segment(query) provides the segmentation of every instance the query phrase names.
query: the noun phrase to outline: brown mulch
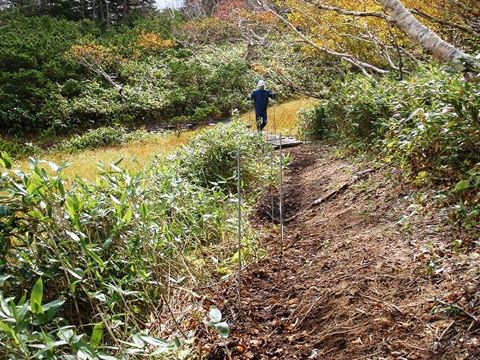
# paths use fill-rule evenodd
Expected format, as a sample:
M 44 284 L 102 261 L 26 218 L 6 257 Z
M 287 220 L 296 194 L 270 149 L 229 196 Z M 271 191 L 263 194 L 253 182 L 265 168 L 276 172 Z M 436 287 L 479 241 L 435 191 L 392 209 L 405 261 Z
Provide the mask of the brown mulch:
M 381 169 L 372 173 L 329 200 L 316 206 L 311 205 L 317 199 L 351 181 L 355 174 L 366 169 L 366 165 L 356 164 L 336 156 L 334 150 L 313 145 L 306 145 L 291 150 L 294 159 L 285 175 L 285 218 L 295 216 L 286 226 L 282 254 L 277 225 L 271 226 L 271 193 L 259 204 L 254 220 L 260 230 L 271 229 L 262 240 L 269 255 L 243 272 L 241 314 L 237 310 L 235 277 L 211 289 L 211 298 L 222 310 L 231 328 L 229 341 L 213 344 L 210 336 L 200 337 L 201 345 L 212 359 L 480 359 L 480 324 L 475 314 L 479 314 L 480 293 L 479 289 L 480 255 L 474 250 L 454 252 L 452 233 L 445 228 L 446 216 L 435 212 L 419 213 L 411 204 L 415 191 L 396 182 L 394 169 Z

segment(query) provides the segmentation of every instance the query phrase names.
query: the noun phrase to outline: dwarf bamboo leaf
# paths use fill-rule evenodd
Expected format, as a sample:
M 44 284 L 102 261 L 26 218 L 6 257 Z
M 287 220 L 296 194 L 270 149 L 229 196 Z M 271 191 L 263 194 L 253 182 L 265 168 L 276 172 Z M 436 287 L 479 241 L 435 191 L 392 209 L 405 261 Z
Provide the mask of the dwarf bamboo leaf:
M 209 318 L 211 322 L 216 323 L 220 322 L 222 318 L 222 315 L 219 309 L 215 307 L 212 307 L 209 312 Z
M 40 277 L 35 284 L 32 290 L 30 298 L 30 304 L 32 312 L 36 314 L 43 314 L 42 304 L 43 294 L 43 281 L 41 277 Z
M 142 217 L 143 220 L 146 220 L 148 216 L 148 208 L 146 204 L 144 203 L 143 202 L 140 206 L 140 213 Z
M 0 158 L 1 162 L 5 167 L 7 169 L 11 169 L 13 164 L 13 162 L 11 158 L 7 152 L 2 151 L 1 153 L 0 151 Z
M 98 323 L 94 325 L 94 326 L 91 337 L 90 344 L 93 348 L 96 348 L 101 344 L 103 335 L 103 325 L 102 323 Z
M 47 316 L 46 321 L 50 321 L 56 314 L 61 307 L 65 302 L 65 300 L 63 299 L 58 299 L 56 300 L 48 303 L 42 306 L 43 312 L 47 314 Z
M 65 231 L 68 236 L 73 240 L 76 242 L 80 242 L 81 241 L 80 237 L 76 234 L 70 231 L 67 230 Z
M 469 180 L 465 180 L 465 179 L 457 183 L 454 189 L 455 192 L 462 192 L 468 189 L 469 189 L 470 185 Z
M 229 334 L 229 327 L 227 323 L 225 322 L 220 322 L 213 325 L 217 330 L 222 338 L 228 338 Z
M 124 222 L 128 224 L 132 219 L 133 215 L 133 212 L 131 207 L 128 207 L 122 219 Z
M 4 282 L 7 280 L 12 277 L 12 275 L 6 274 L 1 274 L 0 277 L 0 286 L 3 286 Z M 1 217 L 1 213 L 0 215 Z
M 0 331 L 7 332 L 5 333 L 10 333 L 14 330 L 12 328 L 2 321 L 0 321 Z
M 157 346 L 167 346 L 168 344 L 168 343 L 164 341 L 150 336 L 140 335 L 141 339 L 145 342 L 150 345 Z

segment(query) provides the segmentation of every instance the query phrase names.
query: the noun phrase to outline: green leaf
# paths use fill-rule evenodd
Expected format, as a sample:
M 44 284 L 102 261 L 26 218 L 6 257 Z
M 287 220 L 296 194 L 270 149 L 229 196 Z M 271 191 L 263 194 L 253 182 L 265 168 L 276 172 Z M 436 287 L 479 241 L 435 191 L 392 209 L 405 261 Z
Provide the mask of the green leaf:
M 86 247 L 87 249 L 88 255 L 93 258 L 96 263 L 103 269 L 105 269 L 105 262 L 93 251 L 90 248 Z
M 66 230 L 66 234 L 72 239 L 77 242 L 80 242 L 80 237 L 76 234 L 70 231 Z
M 140 213 L 143 220 L 146 220 L 148 216 L 148 209 L 146 204 L 144 203 L 143 202 L 140 206 Z
M 8 304 L 11 300 L 12 302 L 12 298 L 10 298 L 4 299 L 1 293 L 0 294 L 0 315 L 2 315 L 4 317 L 12 317 L 13 315 L 10 308 Z
M 65 300 L 61 299 L 60 299 L 53 301 L 46 304 L 42 306 L 43 311 L 47 314 L 46 318 L 45 319 L 46 322 L 50 321 L 56 314 L 62 305 L 64 304 Z
M 70 341 L 74 336 L 75 335 L 71 327 L 63 327 L 65 328 L 60 328 L 58 332 L 57 331 L 57 336 L 61 339 L 69 343 L 70 343 Z
M 229 334 L 229 327 L 227 323 L 225 322 L 218 322 L 220 323 L 215 323 L 214 326 L 219 333 L 219 335 L 223 338 L 228 338 Z
M 4 165 L 6 167 L 4 168 L 10 169 L 12 168 L 13 162 L 8 153 L 2 151 L 0 154 L 0 159 Z
M 1 275 L 0 276 L 0 286 L 3 286 L 4 282 L 11 277 L 13 276 L 8 274 L 3 274 Z
M 1 321 L 0 322 L 0 331 L 7 332 L 5 333 L 10 333 L 12 332 L 12 328 L 10 327 L 5 323 Z
M 146 343 L 153 346 L 167 346 L 168 344 L 167 342 L 163 341 L 163 340 L 148 336 L 142 335 L 140 335 L 141 339 Z
M 63 299 L 60 299 L 53 301 L 43 305 L 43 310 L 46 311 L 55 311 L 57 310 L 64 304 L 65 300 Z
M 32 290 L 30 298 L 30 304 L 32 312 L 36 314 L 43 314 L 42 304 L 43 294 L 43 281 L 41 277 L 40 277 L 35 284 Z
M 91 337 L 90 344 L 93 348 L 97 348 L 101 343 L 103 335 L 103 324 L 101 323 L 96 323 L 93 329 Z
M 122 219 L 125 223 L 129 223 L 132 219 L 133 215 L 133 212 L 131 207 L 128 207 Z
M 222 315 L 219 309 L 215 307 L 211 307 L 209 313 L 209 317 L 211 322 L 216 323 L 220 322 L 222 318 Z
M 461 180 L 461 181 L 457 183 L 454 189 L 455 192 L 462 192 L 468 189 L 469 189 L 470 185 L 469 180 Z

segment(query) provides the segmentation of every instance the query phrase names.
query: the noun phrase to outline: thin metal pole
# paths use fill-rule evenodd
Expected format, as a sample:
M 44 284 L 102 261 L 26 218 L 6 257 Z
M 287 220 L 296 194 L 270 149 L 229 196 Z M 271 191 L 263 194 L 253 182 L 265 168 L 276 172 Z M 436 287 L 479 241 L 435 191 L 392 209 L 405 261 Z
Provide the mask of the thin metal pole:
M 283 166 L 282 162 L 283 158 L 282 149 L 282 135 L 280 132 L 279 137 L 279 182 L 280 186 L 279 195 L 279 209 L 280 231 L 280 236 L 281 234 L 280 243 L 280 256 L 283 257 L 283 251 L 284 233 L 283 210 Z
M 273 107 L 274 117 L 274 127 L 273 131 L 275 135 L 276 133 L 276 106 L 274 103 Z
M 238 312 L 240 317 L 241 309 L 241 281 L 242 259 L 242 227 L 241 229 L 242 221 L 242 214 L 241 207 L 242 203 L 241 192 L 241 168 L 240 164 L 241 164 L 240 160 L 241 156 L 240 147 L 237 147 L 237 182 L 238 204 L 238 270 L 237 279 L 238 283 L 237 290 Z
M 274 147 L 272 144 L 270 147 L 270 159 L 271 165 L 270 163 L 271 169 L 271 176 L 273 176 L 274 172 Z M 274 222 L 274 197 L 273 188 L 272 186 L 271 199 L 271 220 L 273 224 Z

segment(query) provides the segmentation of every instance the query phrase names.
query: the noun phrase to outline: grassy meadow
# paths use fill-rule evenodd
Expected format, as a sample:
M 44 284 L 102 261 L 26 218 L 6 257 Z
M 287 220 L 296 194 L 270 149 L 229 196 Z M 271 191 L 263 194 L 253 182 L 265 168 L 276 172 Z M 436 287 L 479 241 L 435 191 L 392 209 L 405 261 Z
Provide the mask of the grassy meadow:
M 180 146 L 185 144 L 194 136 L 203 130 L 194 130 L 192 131 L 172 132 L 164 134 L 153 134 L 147 138 L 119 146 L 83 150 L 72 153 L 61 151 L 48 152 L 36 157 L 59 164 L 66 163 L 70 164 L 63 173 L 67 178 L 78 177 L 90 180 L 94 179 L 98 174 L 98 163 L 112 163 L 120 160 L 123 168 L 132 171 L 143 170 L 156 155 L 163 155 L 171 153 Z M 298 110 L 313 107 L 317 101 L 310 98 L 303 98 L 280 104 L 272 103 L 269 109 L 269 120 L 266 131 L 295 136 L 297 132 L 298 118 Z M 250 111 L 240 117 L 255 129 L 254 112 Z M 27 169 L 29 165 L 26 158 L 19 162 L 22 169 Z
M 180 146 L 185 144 L 200 131 L 198 130 L 175 133 L 156 134 L 146 139 L 139 141 L 135 141 L 125 145 L 95 149 L 89 149 L 73 153 L 58 151 L 48 152 L 39 156 L 43 160 L 53 162 L 57 164 L 67 163 L 70 165 L 64 170 L 64 174 L 68 179 L 77 176 L 85 179 L 92 180 L 98 175 L 98 163 L 113 163 L 121 160 L 122 168 L 132 171 L 136 171 L 143 170 L 148 163 L 157 155 L 167 154 L 172 152 Z M 27 169 L 29 166 L 27 158 L 20 161 L 21 169 Z

